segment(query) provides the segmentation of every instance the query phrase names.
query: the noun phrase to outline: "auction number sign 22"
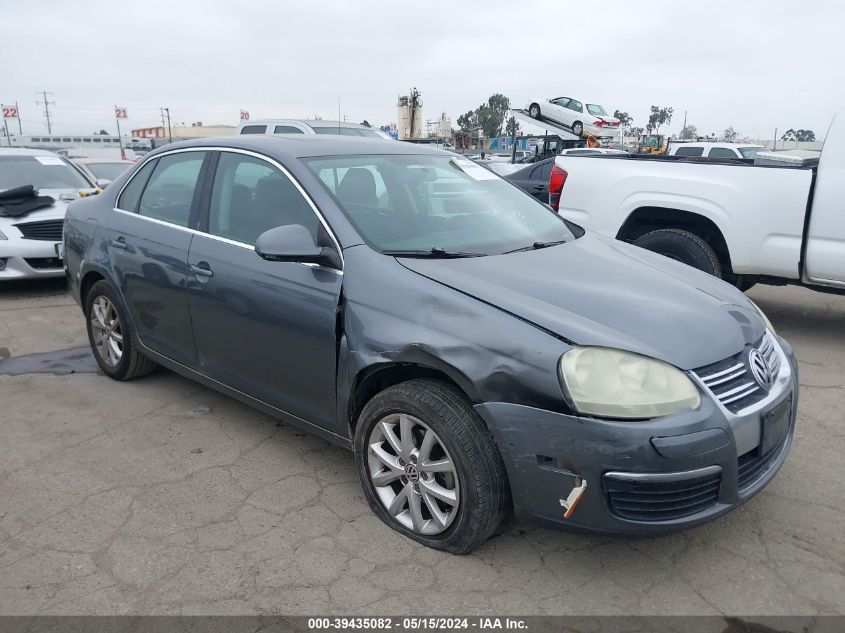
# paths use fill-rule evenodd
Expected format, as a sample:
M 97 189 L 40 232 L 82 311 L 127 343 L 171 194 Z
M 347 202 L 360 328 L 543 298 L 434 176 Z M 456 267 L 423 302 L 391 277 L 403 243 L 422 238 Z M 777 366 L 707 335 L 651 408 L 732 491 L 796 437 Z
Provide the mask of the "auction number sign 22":
M 16 106 L 7 106 L 3 105 L 2 108 L 2 114 L 4 119 L 14 119 L 18 118 L 18 110 Z

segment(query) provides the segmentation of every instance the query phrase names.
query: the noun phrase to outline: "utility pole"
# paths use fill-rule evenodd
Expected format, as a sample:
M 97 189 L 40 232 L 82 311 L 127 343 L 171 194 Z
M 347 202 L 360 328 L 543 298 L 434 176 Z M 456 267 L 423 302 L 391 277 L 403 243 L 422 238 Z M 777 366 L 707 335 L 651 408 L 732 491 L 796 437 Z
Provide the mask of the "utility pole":
M 687 126 L 687 110 L 685 110 L 684 116 L 684 120 L 682 130 L 682 135 Z
M 171 122 L 170 118 L 169 107 L 165 107 L 164 110 L 166 114 L 167 122 L 168 134 L 169 142 L 173 143 L 172 142 L 172 137 Z
M 18 117 L 17 115 L 19 126 L 19 134 L 22 135 L 22 126 L 21 121 L 20 110 L 18 104 L 16 100 L 15 105 L 16 110 Z
M 55 101 L 49 101 L 47 95 L 52 96 L 53 93 L 49 93 L 46 91 L 41 91 L 41 93 L 35 93 L 42 95 L 44 101 L 36 101 L 37 106 L 44 105 L 44 111 L 46 119 L 48 130 L 48 134 L 52 134 L 51 122 L 49 109 L 51 105 L 55 106 Z
M 773 140 L 773 144 L 772 151 L 776 151 L 777 147 L 777 128 L 775 128 Z
M 162 126 L 162 130 L 163 129 L 166 127 L 165 120 L 164 107 L 161 107 L 160 110 Z

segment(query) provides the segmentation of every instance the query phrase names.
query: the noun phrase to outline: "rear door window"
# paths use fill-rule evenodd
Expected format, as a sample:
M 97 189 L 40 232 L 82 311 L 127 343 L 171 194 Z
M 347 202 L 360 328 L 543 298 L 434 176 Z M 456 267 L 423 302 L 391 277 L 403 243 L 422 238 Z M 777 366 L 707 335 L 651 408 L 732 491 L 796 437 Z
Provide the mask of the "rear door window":
M 582 103 L 574 99 L 570 99 L 566 107 L 577 112 L 583 112 L 583 108 Z
M 274 134 L 305 134 L 302 130 L 296 127 L 288 125 L 276 125 L 274 128 Z
M 708 157 L 713 158 L 740 158 L 737 154 L 734 149 L 728 148 L 723 148 L 715 147 L 710 149 Z
M 678 156 L 699 157 L 703 155 L 703 147 L 680 147 L 675 151 L 675 155 Z
M 161 157 L 158 162 L 141 196 L 138 207 L 138 214 L 183 227 L 188 227 L 191 207 L 199 175 L 206 152 L 183 152 Z
M 247 125 L 242 128 L 240 134 L 265 134 L 267 129 L 267 125 Z

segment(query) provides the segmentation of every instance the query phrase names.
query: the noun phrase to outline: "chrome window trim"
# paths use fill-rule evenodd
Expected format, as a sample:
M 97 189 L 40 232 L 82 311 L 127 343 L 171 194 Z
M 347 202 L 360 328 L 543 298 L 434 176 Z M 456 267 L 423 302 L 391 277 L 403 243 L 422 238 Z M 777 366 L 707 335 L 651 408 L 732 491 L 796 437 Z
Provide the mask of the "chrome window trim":
M 198 151 L 207 152 L 215 151 L 236 153 L 250 156 L 268 163 L 283 173 L 303 197 L 317 217 L 332 241 L 341 259 L 341 265 L 345 266 L 343 251 L 337 238 L 323 215 L 310 196 L 285 167 L 277 161 L 265 155 L 249 150 L 216 146 L 181 148 L 166 151 L 146 158 L 127 181 L 123 185 L 117 193 L 113 210 L 139 217 L 167 226 L 171 226 L 226 243 L 254 250 L 254 245 L 251 245 L 197 230 L 144 216 L 139 213 L 121 209 L 116 206 L 124 190 L 149 161 L 173 154 Z M 342 268 L 340 271 L 315 264 L 302 264 L 307 266 L 333 270 L 342 274 Z

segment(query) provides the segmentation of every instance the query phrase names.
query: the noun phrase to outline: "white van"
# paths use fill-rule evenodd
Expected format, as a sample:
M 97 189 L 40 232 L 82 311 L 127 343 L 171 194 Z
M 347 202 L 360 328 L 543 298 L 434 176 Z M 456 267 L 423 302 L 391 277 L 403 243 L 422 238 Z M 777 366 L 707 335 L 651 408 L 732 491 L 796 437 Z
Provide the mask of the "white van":
M 285 135 L 294 134 L 321 134 L 366 137 L 386 140 L 393 140 L 389 135 L 374 128 L 369 128 L 363 125 L 353 123 L 321 120 L 273 119 L 254 120 L 240 124 L 237 134 Z

